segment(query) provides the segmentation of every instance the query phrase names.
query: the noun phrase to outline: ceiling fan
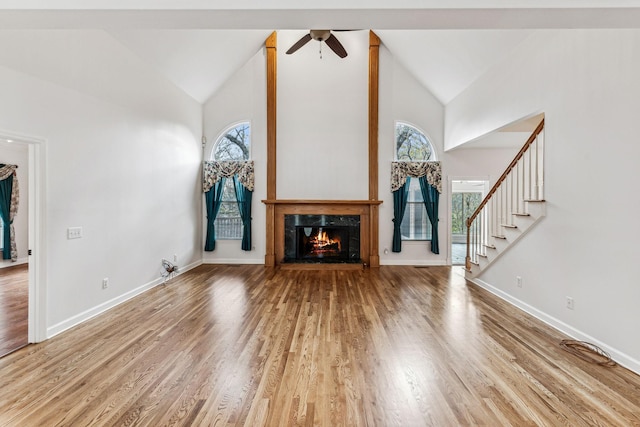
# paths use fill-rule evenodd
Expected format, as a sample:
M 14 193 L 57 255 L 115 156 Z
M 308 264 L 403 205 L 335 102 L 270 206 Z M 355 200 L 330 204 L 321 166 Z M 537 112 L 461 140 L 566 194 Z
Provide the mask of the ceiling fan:
M 329 48 L 341 58 L 345 58 L 347 54 L 346 50 L 337 38 L 332 34 L 331 30 L 310 30 L 310 32 L 297 41 L 285 54 L 292 54 L 313 39 L 321 43 L 324 41 Z M 322 59 L 322 53 L 320 49 L 320 56 Z

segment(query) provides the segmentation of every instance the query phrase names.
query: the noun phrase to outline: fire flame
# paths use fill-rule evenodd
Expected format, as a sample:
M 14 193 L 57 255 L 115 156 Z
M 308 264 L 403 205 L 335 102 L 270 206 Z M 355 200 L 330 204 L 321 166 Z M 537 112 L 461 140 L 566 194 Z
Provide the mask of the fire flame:
M 317 235 L 310 241 L 313 243 L 314 247 L 318 249 L 318 250 L 322 250 L 327 247 L 332 246 L 337 247 L 337 251 L 340 252 L 341 250 L 341 241 L 338 239 L 334 239 L 330 238 L 327 232 L 320 229 Z

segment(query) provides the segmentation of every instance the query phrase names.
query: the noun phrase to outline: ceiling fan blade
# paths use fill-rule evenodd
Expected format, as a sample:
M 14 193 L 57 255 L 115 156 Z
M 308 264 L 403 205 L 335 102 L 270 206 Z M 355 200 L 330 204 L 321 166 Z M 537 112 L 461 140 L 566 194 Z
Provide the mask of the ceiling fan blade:
M 299 49 L 311 40 L 312 38 L 310 33 L 308 33 L 295 43 L 286 53 L 287 54 L 291 54 L 298 50 Z
M 325 42 L 329 48 L 335 52 L 340 58 L 344 58 L 347 56 L 347 52 L 343 46 L 336 37 L 332 34 L 325 40 Z

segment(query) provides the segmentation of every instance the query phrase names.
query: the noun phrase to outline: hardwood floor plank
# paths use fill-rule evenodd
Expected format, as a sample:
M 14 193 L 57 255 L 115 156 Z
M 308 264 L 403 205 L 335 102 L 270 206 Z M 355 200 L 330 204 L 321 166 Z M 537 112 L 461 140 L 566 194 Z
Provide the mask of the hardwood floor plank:
M 0 269 L 0 357 L 28 344 L 28 264 L 21 264 Z
M 215 266 L 201 266 L 43 343 L 31 345 L 0 359 L 0 426 L 110 426 L 114 425 L 161 426 L 221 425 L 253 426 L 310 425 L 388 426 L 401 425 L 473 426 L 640 425 L 640 377 L 621 367 L 611 368 L 590 364 L 560 349 L 562 334 L 464 280 L 459 269 L 444 267 L 413 268 L 384 266 L 373 270 L 337 271 L 285 270 L 260 266 Z

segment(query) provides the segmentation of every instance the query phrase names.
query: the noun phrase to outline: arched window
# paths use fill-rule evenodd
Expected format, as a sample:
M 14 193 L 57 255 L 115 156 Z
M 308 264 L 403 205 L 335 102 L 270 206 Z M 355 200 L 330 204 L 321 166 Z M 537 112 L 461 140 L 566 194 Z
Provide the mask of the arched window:
M 250 160 L 250 122 L 243 122 L 231 126 L 224 131 L 215 142 L 211 155 L 211 160 L 217 161 L 234 160 L 240 161 L 245 160 Z
M 395 156 L 397 161 L 432 161 L 436 160 L 435 152 L 430 142 L 423 132 L 417 128 L 405 122 L 397 121 L 395 125 L 395 143 L 396 151 Z
M 250 141 L 251 131 L 249 122 L 243 122 L 229 127 L 218 137 L 211 152 L 210 160 L 217 161 L 226 161 L 233 160 L 237 161 L 250 160 L 250 150 L 251 146 Z M 236 197 L 233 179 L 227 179 L 224 186 L 221 205 L 215 220 L 216 238 L 222 240 L 238 240 L 242 239 L 243 225 Z
M 418 179 L 410 179 L 409 183 L 407 203 L 401 225 L 401 232 L 402 240 L 431 240 L 432 236 L 432 228 L 426 210 L 422 193 Z M 395 156 L 397 161 L 401 161 L 414 162 L 419 161 L 436 161 L 435 151 L 429 140 L 423 132 L 416 127 L 405 122 L 397 121 L 395 125 L 395 145 L 396 151 Z

